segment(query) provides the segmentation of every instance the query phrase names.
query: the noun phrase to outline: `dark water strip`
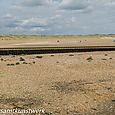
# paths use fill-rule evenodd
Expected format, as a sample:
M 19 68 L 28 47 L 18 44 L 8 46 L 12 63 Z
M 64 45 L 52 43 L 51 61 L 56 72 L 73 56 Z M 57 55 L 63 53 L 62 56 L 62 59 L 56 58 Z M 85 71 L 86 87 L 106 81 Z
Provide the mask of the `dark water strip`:
M 40 48 L 33 48 L 29 49 L 31 48 L 25 49 L 17 49 L 19 48 L 15 49 L 16 48 L 12 49 L 0 49 L 0 55 L 19 55 L 26 54 L 24 55 L 39 54 L 43 54 L 58 53 L 66 53 L 81 52 L 89 52 L 104 51 L 115 51 L 115 47 L 80 47 L 82 48 L 78 47 L 80 48 L 42 48 L 44 49 Z

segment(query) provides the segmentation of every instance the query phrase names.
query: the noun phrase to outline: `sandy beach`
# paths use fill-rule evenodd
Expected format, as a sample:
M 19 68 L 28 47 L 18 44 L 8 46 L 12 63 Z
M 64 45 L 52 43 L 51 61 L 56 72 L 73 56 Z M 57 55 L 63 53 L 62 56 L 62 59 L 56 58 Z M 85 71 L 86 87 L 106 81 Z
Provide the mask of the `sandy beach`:
M 0 61 L 0 82 L 1 80 L 0 87 L 0 108 L 16 108 L 14 107 L 29 108 L 42 107 L 49 113 L 56 113 L 65 115 L 69 114 L 70 115 L 85 114 L 87 115 L 97 113 L 103 113 L 103 115 L 114 115 L 111 113 L 115 112 L 115 95 L 114 97 L 115 89 L 115 52 L 104 52 L 100 53 L 96 52 L 97 53 L 82 53 L 66 54 L 42 55 L 42 58 L 36 58 L 37 55 L 27 56 L 1 56 L 2 61 Z M 20 57 L 24 58 L 27 64 L 23 64 L 23 62 L 19 61 Z M 93 60 L 89 61 L 86 59 L 92 56 Z M 8 64 L 15 64 L 12 66 L 8 66 Z M 18 61 L 21 64 L 15 65 Z
M 20 47 L 42 47 L 40 46 L 44 47 L 48 46 L 52 47 L 50 46 L 56 47 L 63 46 L 67 47 L 68 45 L 68 47 L 75 46 L 115 46 L 115 37 L 97 36 L 79 36 L 81 37 L 77 36 L 50 36 L 46 37 L 48 36 L 43 37 L 31 36 L 26 36 L 22 37 L 18 36 L 13 36 L 15 37 L 1 37 L 0 40 L 0 48 L 4 48 L 7 47 L 5 48 Z
M 18 108 L 25 109 L 44 108 L 45 112 L 45 115 L 115 115 L 115 52 L 107 52 L 100 52 L 78 53 L 52 54 L 23 55 L 15 56 L 11 55 L 7 56 L 0 56 L 0 108 Z M 114 43 L 111 40 L 109 41 Z
M 45 0 L 1 0 L 0 3 L 0 115 L 115 115 L 115 0 Z

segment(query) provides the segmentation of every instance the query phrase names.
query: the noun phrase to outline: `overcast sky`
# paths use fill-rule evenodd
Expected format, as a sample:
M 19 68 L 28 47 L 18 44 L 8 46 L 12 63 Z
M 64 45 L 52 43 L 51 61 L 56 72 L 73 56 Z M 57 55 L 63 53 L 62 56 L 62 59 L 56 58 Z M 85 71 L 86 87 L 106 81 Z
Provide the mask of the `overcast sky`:
M 0 7 L 0 34 L 114 34 L 115 32 L 115 0 L 1 0 Z

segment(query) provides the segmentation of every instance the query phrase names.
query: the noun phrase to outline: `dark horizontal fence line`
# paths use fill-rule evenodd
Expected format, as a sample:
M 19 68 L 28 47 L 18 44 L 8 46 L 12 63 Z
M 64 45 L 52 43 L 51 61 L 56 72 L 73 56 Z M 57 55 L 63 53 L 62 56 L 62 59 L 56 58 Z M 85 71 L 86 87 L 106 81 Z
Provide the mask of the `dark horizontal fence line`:
M 1 48 L 0 51 L 0 55 L 19 55 L 26 54 L 24 55 L 39 54 L 43 54 L 58 53 L 65 53 L 80 52 L 89 52 L 104 51 L 115 51 L 115 45 L 114 47 L 112 46 L 109 47 L 108 45 L 107 47 L 105 46 L 100 47 L 102 46 L 98 47 L 95 47 L 97 46 L 93 47 L 89 46 L 90 47 L 86 46 L 88 47 L 78 47 L 74 48 L 76 47 L 72 48 L 71 47 L 69 48 L 70 47 L 66 48 L 53 48 L 55 49 L 51 48 L 42 48 L 44 49 L 40 48 L 42 49 L 38 48 L 30 48 L 26 49 L 28 48 L 24 49 L 22 49 L 18 48 L 20 49 L 16 48 L 17 49 L 13 48 L 11 49 L 5 48 Z

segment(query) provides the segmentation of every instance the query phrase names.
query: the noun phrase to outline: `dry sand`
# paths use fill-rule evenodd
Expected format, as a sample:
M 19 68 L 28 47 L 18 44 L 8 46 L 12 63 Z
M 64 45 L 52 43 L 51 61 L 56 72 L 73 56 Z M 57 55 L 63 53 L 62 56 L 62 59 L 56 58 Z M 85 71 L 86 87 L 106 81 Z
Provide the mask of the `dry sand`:
M 94 53 L 83 53 L 61 54 L 34 55 L 24 56 L 25 55 L 19 56 L 1 56 L 0 59 L 0 108 L 25 108 L 23 109 L 32 108 L 40 108 L 40 107 L 44 108 L 47 114 L 48 115 L 52 114 L 53 115 L 115 115 L 115 52 L 96 52 Z M 27 64 L 23 64 L 23 61 L 20 61 L 20 57 L 24 58 Z M 15 64 L 11 66 L 6 64 Z M 17 62 L 21 63 L 18 65 L 16 65 Z M 40 56 L 42 57 L 35 57 Z
M 115 37 L 91 37 L 93 38 L 86 37 L 84 36 L 83 38 L 69 37 L 65 38 L 67 37 L 63 38 L 65 37 L 56 37 L 52 38 L 48 37 L 43 38 L 35 37 L 37 38 L 27 37 L 26 39 L 7 38 L 3 37 L 5 38 L 0 38 L 0 48 L 9 47 L 32 47 L 47 46 L 56 46 L 54 47 L 61 46 L 67 46 L 65 47 L 69 46 L 67 47 L 72 46 L 115 46 Z
M 45 115 L 61 115 L 115 115 L 115 52 L 97 52 L 89 53 L 77 53 L 59 54 L 31 55 L 25 56 L 27 55 L 15 56 L 10 55 L 8 56 L 0 56 L 0 108 L 6 109 L 7 108 L 19 108 L 24 109 L 45 108 Z M 23 36 L 23 39 L 15 39 L 11 37 L 13 36 L 8 37 L 1 36 L 0 41 L 0 47 L 4 47 L 35 46 L 40 46 L 40 45 L 44 46 L 49 44 L 51 46 L 56 45 L 54 46 L 59 46 L 63 45 L 68 46 L 74 45 L 76 46 L 97 45 L 95 46 L 104 45 L 115 45 L 115 37 L 109 38 L 111 37 L 106 37 L 86 38 L 80 39 L 82 38 L 67 38 L 57 37 L 54 39 L 47 38 L 43 39 L 31 38 L 33 39 L 28 39 Z M 21 61 L 19 60 L 22 56 Z

